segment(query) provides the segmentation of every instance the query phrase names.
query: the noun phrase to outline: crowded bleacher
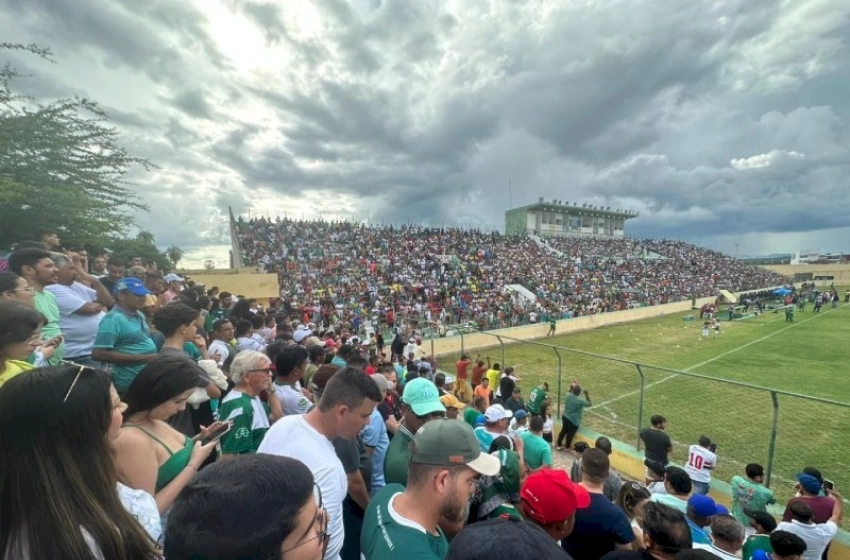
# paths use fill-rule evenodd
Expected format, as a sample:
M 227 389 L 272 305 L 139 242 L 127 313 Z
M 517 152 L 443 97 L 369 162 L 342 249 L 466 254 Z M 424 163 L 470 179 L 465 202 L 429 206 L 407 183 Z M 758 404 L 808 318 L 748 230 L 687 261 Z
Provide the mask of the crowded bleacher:
M 146 560 L 443 560 L 562 559 L 589 560 L 824 560 L 843 513 L 842 497 L 817 468 L 801 466 L 795 491 L 779 522 L 768 511 L 776 496 L 764 483 L 764 467 L 750 462 L 731 481 L 731 510 L 710 497 L 716 448 L 705 436 L 689 448 L 690 464 L 683 469 L 669 463 L 673 442 L 665 432 L 666 418 L 656 413 L 640 436 L 645 446 L 646 479 L 632 481 L 611 469 L 612 440 L 576 441 L 583 409 L 593 406 L 590 389 L 573 380 L 566 396 L 557 440 L 547 383 L 530 389 L 524 399 L 513 366 L 475 362 L 463 353 L 451 375 L 439 370 L 406 323 L 395 330 L 391 344 L 353 319 L 380 311 L 387 323 L 406 306 L 420 313 L 456 313 L 452 320 L 488 318 L 491 326 L 514 324 L 523 310 L 501 288 L 517 282 L 534 291 L 551 314 L 586 314 L 713 294 L 719 285 L 735 290 L 781 284 L 785 279 L 716 253 L 677 242 L 516 239 L 475 231 L 364 227 L 356 224 L 257 220 L 238 224 L 244 258 L 281 275 L 282 294 L 267 306 L 145 263 L 63 249 L 55 233 L 16 245 L 0 278 L 0 559 L 44 558 Z
M 342 313 L 353 313 L 385 323 L 388 309 L 431 323 L 454 324 L 473 322 L 483 330 L 567 318 L 715 295 L 720 288 L 738 291 L 782 285 L 789 279 L 722 254 L 678 241 L 590 238 L 552 238 L 541 241 L 474 230 L 432 228 L 420 226 L 372 226 L 349 222 L 301 221 L 259 218 L 247 221 L 240 219 L 234 224 L 245 266 L 257 266 L 279 275 L 283 295 L 296 307 L 315 307 L 322 312 L 310 315 L 317 321 Z M 507 287 L 518 283 L 537 297 L 533 303 L 518 299 Z

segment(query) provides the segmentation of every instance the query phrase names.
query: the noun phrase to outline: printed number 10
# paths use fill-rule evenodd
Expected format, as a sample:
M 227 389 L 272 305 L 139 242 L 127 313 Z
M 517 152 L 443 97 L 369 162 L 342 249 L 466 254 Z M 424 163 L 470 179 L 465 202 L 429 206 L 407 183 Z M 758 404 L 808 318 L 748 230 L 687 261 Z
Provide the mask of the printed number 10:
M 689 453 L 689 466 L 690 466 L 698 470 L 702 469 L 704 462 L 703 457 L 698 454 L 694 453 Z

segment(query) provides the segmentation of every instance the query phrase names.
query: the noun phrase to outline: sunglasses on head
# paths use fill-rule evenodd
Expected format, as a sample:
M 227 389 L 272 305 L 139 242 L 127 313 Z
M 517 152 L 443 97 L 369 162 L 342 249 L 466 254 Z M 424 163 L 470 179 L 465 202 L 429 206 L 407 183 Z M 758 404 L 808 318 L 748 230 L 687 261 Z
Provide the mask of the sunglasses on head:
M 83 371 L 87 369 L 90 370 L 96 369 L 89 366 L 82 365 L 72 362 L 63 361 L 62 363 L 66 365 L 74 366 L 78 368 L 77 372 L 66 394 L 63 399 L 63 404 L 67 401 L 71 393 L 78 381 Z

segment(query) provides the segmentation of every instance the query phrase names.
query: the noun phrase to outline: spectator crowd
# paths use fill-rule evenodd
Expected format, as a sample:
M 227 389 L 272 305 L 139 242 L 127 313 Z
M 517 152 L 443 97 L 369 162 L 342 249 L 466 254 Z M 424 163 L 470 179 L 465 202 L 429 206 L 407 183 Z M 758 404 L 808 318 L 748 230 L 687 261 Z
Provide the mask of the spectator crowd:
M 133 261 L 126 263 L 61 248 L 55 235 L 17 245 L 0 277 L 0 556 L 5 560 L 35 558 L 213 560 L 365 560 L 638 559 L 816 560 L 825 558 L 843 512 L 841 494 L 813 467 L 798 474 L 797 497 L 790 500 L 779 523 L 766 511 L 775 500 L 760 465 L 752 464 L 732 480 L 731 511 L 709 496 L 717 453 L 709 437 L 698 437 L 683 469 L 668 463 L 673 443 L 665 431 L 666 419 L 657 414 L 641 435 L 646 451 L 646 480 L 627 481 L 611 468 L 612 441 L 602 436 L 591 446 L 579 440 L 582 411 L 593 406 L 589 391 L 573 380 L 564 403 L 561 429 L 555 442 L 547 383 L 522 392 L 520 372 L 509 366 L 459 357 L 455 373 L 440 372 L 412 333 L 399 330 L 389 345 L 351 320 L 329 326 L 302 308 L 316 295 L 333 297 L 354 314 L 383 298 L 392 301 L 420 281 L 422 303 L 444 287 L 440 302 L 471 295 L 470 303 L 499 299 L 486 291 L 518 272 L 501 260 L 507 254 L 531 253 L 536 243 L 463 232 L 371 230 L 348 225 L 253 222 L 242 238 L 259 261 L 272 254 L 258 237 L 270 234 L 298 259 L 270 258 L 267 264 L 294 278 L 273 308 Z M 477 252 L 463 254 L 460 267 L 478 271 L 468 278 L 437 267 L 422 247 L 459 254 L 477 244 Z M 652 241 L 644 249 L 698 259 L 694 248 Z M 324 254 L 311 256 L 312 240 L 325 240 Z M 574 459 L 570 474 L 558 466 L 557 456 Z M 412 255 L 418 255 L 421 280 L 414 280 Z M 380 278 L 399 280 L 385 295 Z M 375 246 L 379 263 L 362 257 Z M 683 279 L 666 294 L 677 298 Z M 365 287 L 376 299 L 361 299 Z
M 317 324 L 356 316 L 380 326 L 392 323 L 395 314 L 426 323 L 451 324 L 471 323 L 486 329 L 541 322 L 715 295 L 720 287 L 736 291 L 783 285 L 789 280 L 760 267 L 756 267 L 717 252 L 676 241 L 564 237 L 548 239 L 540 243 L 527 237 L 509 237 L 489 232 L 416 226 L 368 226 L 360 223 L 258 219 L 240 220 L 234 226 L 245 266 L 258 266 L 279 275 L 282 296 Z M 507 288 L 518 283 L 537 297 L 532 305 Z

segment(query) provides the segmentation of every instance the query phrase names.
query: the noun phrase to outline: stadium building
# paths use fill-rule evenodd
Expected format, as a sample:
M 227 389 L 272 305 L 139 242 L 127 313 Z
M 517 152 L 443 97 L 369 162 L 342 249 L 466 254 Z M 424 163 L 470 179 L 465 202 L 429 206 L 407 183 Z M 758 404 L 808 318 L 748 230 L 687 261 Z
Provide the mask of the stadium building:
M 637 212 L 618 209 L 613 210 L 609 207 L 598 207 L 585 204 L 580 205 L 574 201 L 571 205 L 568 201 L 554 200 L 546 203 L 542 197 L 537 203 L 509 210 L 505 214 L 505 235 L 530 234 L 548 236 L 568 236 L 621 238 L 625 236 L 624 227 L 626 220 L 639 216 Z

